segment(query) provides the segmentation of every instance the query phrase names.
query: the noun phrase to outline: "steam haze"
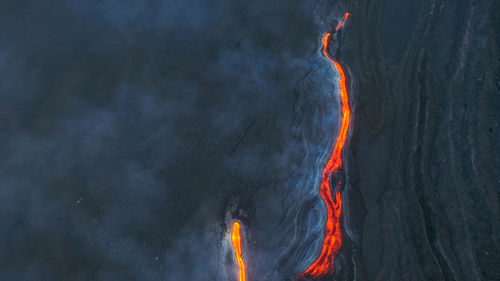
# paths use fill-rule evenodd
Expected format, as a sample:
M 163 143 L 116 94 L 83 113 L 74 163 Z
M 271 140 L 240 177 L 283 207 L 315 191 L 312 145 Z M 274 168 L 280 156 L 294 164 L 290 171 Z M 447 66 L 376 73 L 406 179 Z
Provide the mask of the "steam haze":
M 148 1 L 8 0 L 0 2 L 0 261 L 0 280 L 102 281 L 131 280 L 235 281 L 238 270 L 229 238 L 233 220 L 242 222 L 243 252 L 249 281 L 291 281 L 308 267 L 320 253 L 327 210 L 318 193 L 321 174 L 335 141 L 341 120 L 337 72 L 321 52 L 321 37 L 332 30 L 347 11 L 351 14 L 328 51 L 345 68 L 352 111 L 351 123 L 342 155 L 346 183 L 342 190 L 342 247 L 335 259 L 335 272 L 323 280 L 395 281 L 404 280 L 500 280 L 499 263 L 498 140 L 498 5 L 492 1 L 441 0 L 405 1 L 280 1 L 154 0 Z

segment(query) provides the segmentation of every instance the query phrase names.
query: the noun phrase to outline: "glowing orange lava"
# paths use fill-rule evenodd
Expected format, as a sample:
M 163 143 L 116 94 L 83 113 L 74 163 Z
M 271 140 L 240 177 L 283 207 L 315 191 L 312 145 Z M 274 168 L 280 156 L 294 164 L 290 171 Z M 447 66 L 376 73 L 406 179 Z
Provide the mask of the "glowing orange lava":
M 335 29 L 336 31 L 342 27 L 344 23 L 347 19 L 350 14 L 351 13 L 346 12 L 348 13 L 345 13 L 343 20 L 339 23 Z
M 320 188 L 320 194 L 326 205 L 327 209 L 327 218 L 324 233 L 324 238 L 321 253 L 317 259 L 301 274 L 296 278 L 310 278 L 314 279 L 332 273 L 334 269 L 334 256 L 342 246 L 342 234 L 340 226 L 340 221 L 342 202 L 339 188 L 341 184 L 339 180 L 335 195 L 335 201 L 332 198 L 330 179 L 334 172 L 339 172 L 342 167 L 341 153 L 345 143 L 350 120 L 350 116 L 351 112 L 348 97 L 345 74 L 340 64 L 328 55 L 327 49 L 331 33 L 327 33 L 323 38 L 323 53 L 334 65 L 340 76 L 339 83 L 341 102 L 342 123 L 335 145 L 328 161 L 323 170 Z M 350 13 L 346 13 L 343 20 L 338 25 L 335 30 L 341 28 Z
M 245 266 L 244 261 L 242 257 L 241 235 L 240 232 L 240 224 L 238 221 L 234 221 L 232 230 L 231 239 L 236 258 L 238 264 L 239 270 L 239 281 L 244 281 L 246 280 L 245 275 Z

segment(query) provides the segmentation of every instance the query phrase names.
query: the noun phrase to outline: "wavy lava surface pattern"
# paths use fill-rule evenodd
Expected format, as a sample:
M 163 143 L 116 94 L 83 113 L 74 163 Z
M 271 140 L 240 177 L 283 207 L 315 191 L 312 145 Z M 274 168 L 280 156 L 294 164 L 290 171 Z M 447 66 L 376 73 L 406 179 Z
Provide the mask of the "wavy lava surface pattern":
M 239 281 L 246 281 L 245 272 L 245 265 L 244 261 L 242 257 L 241 234 L 240 229 L 240 224 L 238 221 L 234 221 L 232 230 L 231 239 L 231 240 L 235 254 L 235 255 L 239 269 Z
M 301 274 L 296 278 L 309 278 L 316 279 L 332 273 L 334 269 L 334 255 L 338 252 L 342 245 L 342 234 L 340 226 L 340 221 L 342 202 L 339 187 L 335 192 L 335 200 L 332 199 L 331 177 L 334 172 L 339 172 L 342 167 L 341 153 L 345 143 L 349 125 L 351 112 L 349 104 L 345 73 L 340 64 L 327 54 L 328 44 L 332 34 L 328 32 L 323 38 L 323 55 L 332 62 L 340 77 L 339 82 L 341 101 L 341 107 L 342 121 L 340 130 L 336 140 L 335 145 L 327 163 L 323 170 L 320 188 L 320 194 L 327 208 L 327 218 L 324 233 L 324 238 L 321 252 L 318 258 Z M 350 13 L 346 13 L 343 19 L 334 30 L 336 31 L 341 28 L 348 17 Z M 338 180 L 338 188 L 342 183 Z

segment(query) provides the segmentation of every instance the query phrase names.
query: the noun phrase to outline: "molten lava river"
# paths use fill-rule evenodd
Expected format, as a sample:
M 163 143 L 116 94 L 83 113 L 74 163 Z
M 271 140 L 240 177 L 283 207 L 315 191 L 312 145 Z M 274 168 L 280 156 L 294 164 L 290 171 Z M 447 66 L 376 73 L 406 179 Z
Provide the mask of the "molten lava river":
M 238 221 L 234 221 L 231 235 L 231 239 L 236 259 L 239 269 L 239 281 L 246 281 L 245 274 L 245 264 L 242 255 L 241 235 L 240 224 Z
M 323 38 L 323 53 L 326 58 L 332 62 L 340 77 L 338 83 L 339 83 L 341 102 L 341 110 L 342 118 L 341 127 L 332 152 L 323 170 L 320 188 L 320 194 L 326 205 L 327 209 L 327 218 L 324 233 L 323 243 L 321 252 L 318 258 L 301 274 L 297 278 L 304 278 L 315 279 L 324 276 L 333 272 L 334 266 L 334 255 L 338 252 L 342 245 L 342 234 L 340 224 L 342 201 L 340 193 L 340 187 L 343 183 L 339 180 L 336 180 L 337 187 L 335 191 L 335 200 L 333 200 L 331 183 L 333 173 L 341 172 L 342 164 L 341 154 L 345 143 L 350 122 L 350 117 L 351 113 L 348 96 L 345 73 L 341 65 L 328 55 L 328 48 L 332 33 L 327 33 Z M 350 13 L 346 13 L 343 19 L 336 28 L 335 32 L 341 28 L 348 17 Z
M 316 280 L 333 273 L 334 267 L 334 259 L 342 245 L 342 235 L 340 223 L 342 204 L 340 189 L 343 186 L 342 177 L 335 177 L 335 174 L 342 173 L 342 169 L 343 165 L 341 156 L 345 143 L 350 122 L 351 110 L 349 104 L 349 99 L 347 90 L 345 73 L 341 65 L 328 54 L 328 50 L 329 44 L 335 34 L 343 25 L 349 16 L 349 13 L 345 13 L 343 20 L 336 27 L 334 33 L 327 33 L 323 38 L 322 52 L 325 57 L 332 62 L 336 70 L 339 74 L 339 79 L 338 83 L 340 91 L 342 120 L 340 129 L 335 144 L 322 173 L 322 178 L 320 186 L 320 194 L 327 208 L 327 218 L 324 230 L 324 236 L 321 253 L 313 263 L 302 273 L 296 279 Z M 234 221 L 232 230 L 231 239 L 236 259 L 239 269 L 239 281 L 245 281 L 245 263 L 242 256 L 242 252 L 240 224 L 238 221 Z M 331 194 L 334 189 L 335 195 Z

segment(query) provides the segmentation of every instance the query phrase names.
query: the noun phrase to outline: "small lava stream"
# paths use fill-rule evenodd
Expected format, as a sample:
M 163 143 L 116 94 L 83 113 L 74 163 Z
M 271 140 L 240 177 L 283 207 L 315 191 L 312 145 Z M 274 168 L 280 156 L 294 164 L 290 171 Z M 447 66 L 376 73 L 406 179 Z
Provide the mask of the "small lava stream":
M 232 230 L 231 239 L 231 240 L 235 254 L 235 255 L 239 269 L 239 281 L 246 281 L 245 272 L 245 265 L 244 261 L 242 257 L 241 235 L 240 228 L 240 224 L 238 221 L 234 221 Z
M 296 278 L 301 279 L 317 279 L 334 272 L 334 257 L 338 252 L 342 245 L 342 235 L 340 221 L 342 202 L 340 191 L 342 184 L 340 179 L 333 181 L 337 184 L 335 192 L 335 201 L 332 197 L 332 188 L 331 184 L 332 180 L 332 174 L 341 172 L 342 164 L 341 154 L 345 143 L 350 121 L 351 110 L 349 104 L 345 73 L 341 65 L 328 54 L 329 39 L 331 39 L 332 33 L 327 33 L 323 38 L 323 55 L 332 62 L 340 77 L 338 82 L 340 90 L 342 122 L 341 127 L 335 145 L 328 161 L 323 170 L 320 188 L 320 194 L 327 208 L 327 218 L 324 233 L 324 238 L 321 252 L 318 258 L 301 274 Z M 343 19 L 334 30 L 336 31 L 341 28 L 348 17 L 350 13 L 346 13 Z

